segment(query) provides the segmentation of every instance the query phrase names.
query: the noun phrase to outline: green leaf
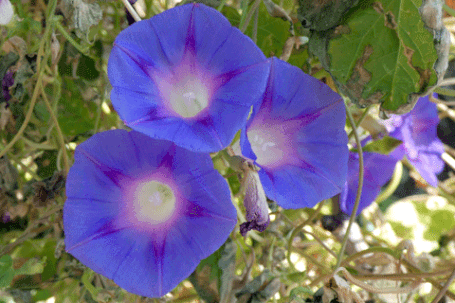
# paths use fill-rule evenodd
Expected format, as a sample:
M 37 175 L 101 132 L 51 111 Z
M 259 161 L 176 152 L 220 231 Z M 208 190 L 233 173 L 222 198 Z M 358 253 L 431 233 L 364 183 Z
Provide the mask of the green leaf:
M 56 242 L 54 239 L 48 239 L 43 248 L 43 255 L 45 256 L 46 260 L 46 264 L 41 275 L 42 280 L 45 281 L 51 278 L 56 274 L 57 268 L 57 260 L 55 256 Z
M 367 144 L 363 147 L 363 151 L 365 152 L 369 152 L 382 154 L 387 155 L 389 154 L 402 144 L 402 141 L 394 138 L 393 137 L 385 136 L 385 137 L 378 140 L 373 141 Z M 357 152 L 358 150 L 353 148 L 352 152 Z
M 47 150 L 42 153 L 42 155 L 36 158 L 35 162 L 38 166 L 37 173 L 40 178 L 45 179 L 53 176 L 54 173 L 57 169 L 57 156 L 58 152 L 54 150 Z
M 46 256 L 41 260 L 39 260 L 34 258 L 30 259 L 20 268 L 15 271 L 15 275 L 32 275 L 42 273 L 44 269 L 44 265 L 46 260 Z
M 80 80 L 71 80 L 63 77 L 63 81 L 62 97 L 58 105 L 58 121 L 64 135 L 71 136 L 77 135 L 93 129 L 95 124 L 95 116 L 97 108 L 95 103 L 89 100 L 87 101 L 83 99 L 81 90 L 85 89 L 86 85 Z
M 7 255 L 6 255 L 0 258 L 0 289 L 2 288 L 9 287 L 14 277 L 14 269 L 12 268 L 13 264 L 13 262 L 11 256 Z
M 16 270 L 13 267 L 13 261 L 10 255 L 6 255 L 0 258 L 0 288 L 4 288 L 9 287 L 11 283 L 16 275 L 32 275 L 40 273 L 43 271 L 45 258 L 42 260 L 38 260 L 34 258 L 30 259 L 20 268 Z
M 410 102 L 412 93 L 423 93 L 437 81 L 437 75 L 433 68 L 437 55 L 433 42 L 433 35 L 425 28 L 419 13 L 419 8 L 423 0 L 379 0 L 366 2 L 352 11 L 347 17 L 343 25 L 337 28 L 328 44 L 327 53 L 324 53 L 325 43 L 328 34 L 316 34 L 311 37 L 317 40 L 312 43 L 312 48 L 319 56 L 331 73 L 342 91 L 356 103 L 362 105 L 382 102 L 382 108 L 389 111 L 405 110 L 405 105 Z
M 76 75 L 87 80 L 94 80 L 98 78 L 100 74 L 100 73 L 96 68 L 95 63 L 96 65 L 95 60 L 87 56 L 83 55 L 81 55 L 77 68 L 76 73 Z
M 32 298 L 33 300 L 33 302 L 44 301 L 45 301 L 51 297 L 52 297 L 52 293 L 47 289 L 43 289 L 45 290 L 37 290 L 36 294 L 34 294 Z

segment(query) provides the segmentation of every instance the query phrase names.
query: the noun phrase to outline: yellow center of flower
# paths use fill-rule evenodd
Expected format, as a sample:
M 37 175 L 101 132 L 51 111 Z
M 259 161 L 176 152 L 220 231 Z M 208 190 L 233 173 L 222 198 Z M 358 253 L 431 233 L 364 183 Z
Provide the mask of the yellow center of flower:
M 153 224 L 158 224 L 167 221 L 172 215 L 176 207 L 176 198 L 171 188 L 167 185 L 154 181 L 150 181 L 142 184 L 136 188 L 135 195 L 135 199 L 133 209 L 134 216 L 139 222 Z

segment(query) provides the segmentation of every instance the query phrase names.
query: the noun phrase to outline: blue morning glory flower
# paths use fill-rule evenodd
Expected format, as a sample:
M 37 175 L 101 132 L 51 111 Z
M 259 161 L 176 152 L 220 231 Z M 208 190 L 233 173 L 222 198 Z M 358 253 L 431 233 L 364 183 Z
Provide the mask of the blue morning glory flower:
M 236 211 L 230 199 L 230 191 L 224 178 L 215 170 L 208 154 L 191 152 L 168 141 L 156 140 L 137 132 L 128 132 L 124 130 L 114 130 L 96 134 L 78 146 L 75 153 L 75 163 L 69 171 L 66 187 L 67 200 L 63 212 L 66 250 L 88 267 L 109 278 L 128 291 L 142 296 L 153 297 L 163 296 L 194 271 L 199 262 L 213 253 L 225 242 L 236 223 Z
M 293 208 L 312 207 L 319 202 L 341 192 L 346 179 L 348 154 L 347 137 L 344 127 L 345 123 L 345 110 L 342 98 L 326 85 L 314 78 L 304 73 L 299 69 L 276 58 L 271 58 L 271 69 L 266 92 L 261 103 L 254 107 L 251 117 L 241 135 L 241 147 L 243 155 L 252 160 L 260 167 L 259 176 L 267 197 L 275 201 L 284 208 Z
M 259 101 L 265 89 L 269 66 L 264 55 L 251 39 L 232 26 L 226 18 L 216 10 L 201 4 L 187 4 L 166 11 L 147 20 L 135 23 L 120 33 L 116 39 L 108 63 L 108 75 L 113 88 L 111 95 L 112 103 L 120 116 L 128 126 L 153 138 L 169 140 L 182 147 L 198 152 L 212 152 L 221 150 L 231 142 L 236 132 L 245 125 L 251 106 Z

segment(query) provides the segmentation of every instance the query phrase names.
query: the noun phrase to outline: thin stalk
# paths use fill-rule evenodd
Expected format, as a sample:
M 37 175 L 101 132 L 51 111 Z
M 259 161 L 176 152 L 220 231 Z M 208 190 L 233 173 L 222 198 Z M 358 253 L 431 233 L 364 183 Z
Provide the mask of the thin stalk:
M 126 8 L 136 22 L 140 21 L 142 20 L 128 0 L 122 0 L 123 3 Z
M 91 57 L 89 53 L 88 55 L 88 48 L 85 48 L 83 47 L 72 38 L 70 34 L 66 31 L 60 23 L 61 22 L 56 21 L 54 24 L 58 31 L 64 36 L 67 41 L 77 49 L 80 53 L 85 55 L 89 57 Z
M 53 111 L 46 94 L 42 85 L 40 85 L 41 87 L 41 93 L 45 104 L 47 109 L 49 112 L 56 129 L 58 138 L 63 154 L 63 159 L 65 171 L 65 175 L 67 175 L 70 167 L 68 157 L 66 151 L 65 143 L 62 131 L 59 124 L 58 120 Z
M 455 17 L 455 10 L 451 8 L 446 4 L 444 4 L 443 7 L 444 10 L 449 14 L 454 17 Z
M 372 274 L 358 275 L 354 275 L 355 278 L 359 280 L 388 280 L 407 281 L 411 280 L 420 279 L 431 278 L 441 276 L 446 276 L 452 272 L 450 270 L 446 270 L 444 271 L 431 272 L 413 273 L 390 274 Z
M 224 7 L 227 1 L 228 0 L 222 0 L 220 4 L 217 8 L 217 10 L 221 12 L 221 11 Z
M 35 105 L 40 92 L 39 87 L 43 78 L 45 69 L 42 65 L 47 63 L 47 61 L 50 55 L 50 52 L 46 52 L 42 61 L 41 58 L 43 56 L 45 44 L 49 39 L 50 35 L 53 30 L 53 24 L 56 24 L 52 20 L 56 6 L 57 0 L 51 0 L 47 8 L 46 19 L 49 23 L 44 32 L 43 39 L 40 44 L 37 59 L 37 80 L 30 103 L 30 106 L 27 112 L 24 120 L 21 127 L 13 138 L 1 152 L 0 150 L 0 158 L 6 154 L 22 136 L 27 126 L 30 121 L 33 111 Z
M 23 172 L 28 173 L 37 181 L 41 181 L 41 178 L 27 166 L 24 164 L 19 160 L 13 156 L 9 154 L 8 159 L 12 161 L 16 164 L 20 166 L 25 171 Z
M 359 119 L 355 125 L 355 129 L 357 129 L 364 120 L 368 114 L 371 107 L 371 105 L 364 110 L 364 111 Z M 349 139 L 353 137 L 351 136 L 354 136 L 354 126 L 352 130 L 349 134 L 348 137 Z
M 255 44 L 257 44 L 257 40 L 258 26 L 259 13 L 259 9 L 256 9 L 254 16 L 254 24 L 252 36 L 252 39 Z
M 448 96 L 455 97 L 455 90 L 440 87 L 436 87 L 433 92 L 442 95 Z
M 242 0 L 241 3 L 241 7 L 242 13 L 239 24 L 239 29 L 242 28 L 243 28 L 247 14 L 248 4 L 249 0 Z
M 359 135 L 355 126 L 355 122 L 349 109 L 345 102 L 344 103 L 346 110 L 347 116 L 353 129 L 358 151 L 359 157 L 359 181 L 358 186 L 355 203 L 350 218 L 346 233 L 343 239 L 342 246 L 338 258 L 335 270 L 340 267 L 341 261 L 342 263 L 343 256 L 349 236 L 350 230 L 355 218 L 358 209 L 362 191 L 364 175 L 364 169 L 363 152 L 361 144 Z
M 294 268 L 295 268 L 291 260 L 291 255 L 293 248 L 292 243 L 298 232 L 300 232 L 303 228 L 305 226 L 315 218 L 320 212 L 321 211 L 324 204 L 323 202 L 320 202 L 316 210 L 309 218 L 299 225 L 293 229 L 293 230 L 289 238 L 287 245 L 288 249 L 287 250 L 287 259 L 289 264 Z M 280 214 L 284 217 L 287 217 L 283 214 Z
M 56 150 L 57 148 L 57 147 L 47 144 L 46 143 L 46 142 L 41 143 L 37 143 L 32 141 L 26 137 L 24 135 L 21 139 L 25 144 L 35 149 L 50 150 Z
M 444 295 L 447 291 L 452 282 L 455 278 L 455 268 L 451 275 L 446 282 L 435 298 L 433 299 L 432 303 L 438 303 L 440 300 Z
M 261 2 L 261 0 L 255 0 L 255 1 L 248 13 L 248 14 L 245 19 L 243 24 L 242 25 L 241 29 L 240 29 L 243 34 L 246 30 L 251 20 L 251 19 L 255 13 L 258 9 L 259 6 Z

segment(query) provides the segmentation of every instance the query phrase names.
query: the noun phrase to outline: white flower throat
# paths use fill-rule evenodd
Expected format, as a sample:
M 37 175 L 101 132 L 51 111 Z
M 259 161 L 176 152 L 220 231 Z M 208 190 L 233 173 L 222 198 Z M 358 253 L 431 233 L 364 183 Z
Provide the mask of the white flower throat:
M 164 184 L 153 181 L 149 181 L 137 187 L 135 194 L 134 213 L 137 220 L 145 223 L 156 224 L 164 222 L 170 218 L 174 212 L 176 204 L 176 198 L 171 188 Z
M 262 152 L 266 152 L 270 147 L 272 147 L 276 146 L 276 143 L 272 141 L 266 141 L 263 137 L 259 137 L 256 133 L 252 139 L 251 142 L 252 148 L 258 150 L 259 148 Z
M 188 79 L 179 83 L 175 85 L 171 93 L 170 99 L 171 107 L 176 113 L 185 118 L 190 118 L 195 116 L 207 107 L 209 103 L 209 98 L 208 91 L 204 84 L 200 80 L 196 78 L 197 79 Z
M 246 132 L 251 145 L 251 147 L 257 158 L 256 162 L 261 165 L 273 165 L 277 160 L 281 160 L 283 156 L 283 153 L 280 148 L 280 142 L 281 142 L 279 134 L 277 132 L 270 129 L 253 129 Z

